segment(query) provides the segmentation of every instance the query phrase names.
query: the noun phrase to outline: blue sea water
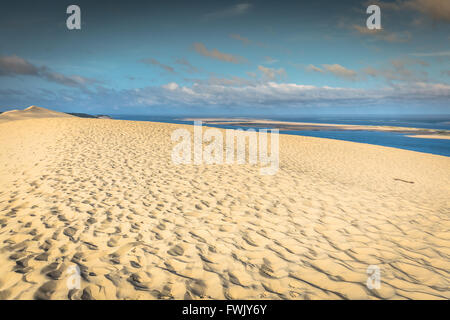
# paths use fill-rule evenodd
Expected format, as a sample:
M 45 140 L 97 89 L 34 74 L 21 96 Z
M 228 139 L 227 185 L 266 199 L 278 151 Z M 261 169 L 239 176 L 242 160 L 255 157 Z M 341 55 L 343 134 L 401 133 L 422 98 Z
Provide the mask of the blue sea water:
M 450 140 L 440 139 L 434 139 L 412 138 L 400 133 L 361 130 L 359 131 L 313 130 L 303 130 L 301 131 L 279 131 L 283 134 L 288 134 L 308 136 L 350 141 L 397 148 L 440 155 L 450 157 Z M 450 116 L 405 116 L 399 117 L 387 116 L 383 117 L 377 116 L 319 116 L 317 117 L 294 117 L 290 118 L 274 117 L 263 117 L 266 119 L 285 121 L 336 124 L 373 125 L 409 127 L 433 129 L 441 129 L 450 130 Z M 142 121 L 151 121 L 182 124 L 192 124 L 192 121 L 185 121 L 179 120 L 186 117 L 147 116 L 137 115 L 120 115 L 118 116 L 111 116 L 115 119 Z M 246 128 L 233 125 L 206 125 L 209 126 L 223 128 Z

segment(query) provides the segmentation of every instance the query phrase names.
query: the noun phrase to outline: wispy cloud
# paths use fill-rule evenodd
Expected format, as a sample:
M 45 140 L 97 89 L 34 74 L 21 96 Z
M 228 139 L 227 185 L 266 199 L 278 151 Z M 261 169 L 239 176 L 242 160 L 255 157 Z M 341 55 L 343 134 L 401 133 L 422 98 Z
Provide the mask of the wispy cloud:
M 199 69 L 191 64 L 187 59 L 183 58 L 179 58 L 174 62 L 177 64 L 181 66 L 189 73 L 195 73 L 199 72 Z
M 241 57 L 226 53 L 221 52 L 214 48 L 215 49 L 208 50 L 204 44 L 202 43 L 194 43 L 194 50 L 198 53 L 204 56 L 223 61 L 233 63 L 240 63 L 245 61 L 245 59 Z
M 267 64 L 273 64 L 278 62 L 279 60 L 273 58 L 269 56 L 265 56 L 267 57 L 264 57 L 264 63 Z
M 145 58 L 147 59 L 142 59 L 139 61 L 145 64 L 152 65 L 153 65 L 163 69 L 164 70 L 170 73 L 175 73 L 175 72 L 174 68 L 168 65 L 164 64 L 153 58 Z
M 352 81 L 356 80 L 357 76 L 358 75 L 356 71 L 346 68 L 344 66 L 337 64 L 323 64 L 321 68 L 311 64 L 306 67 L 307 72 L 308 71 L 322 73 L 330 73 L 338 77 L 343 78 L 347 80 L 352 80 Z
M 311 64 L 307 66 L 306 69 L 307 71 L 314 72 L 324 73 L 325 71 L 322 69 Z
M 241 41 L 244 45 L 248 45 L 252 42 L 249 39 L 238 34 L 230 34 L 230 37 L 236 40 Z
M 41 70 L 24 59 L 14 55 L 12 56 L 4 56 L 0 57 L 0 76 L 28 75 L 37 76 Z
M 368 77 L 377 78 L 385 80 L 392 85 L 395 82 L 405 82 L 409 83 L 414 82 L 428 82 L 428 72 L 422 68 L 429 67 L 429 63 L 418 58 L 413 58 L 406 56 L 402 56 L 394 59 L 391 59 L 376 67 L 370 66 L 356 70 L 350 69 L 338 64 L 324 64 L 317 66 L 311 64 L 305 67 L 305 70 L 324 74 L 331 74 L 344 79 L 353 81 L 360 80 L 364 80 Z
M 252 40 L 239 34 L 230 34 L 229 37 L 235 40 L 240 41 L 243 45 L 247 46 L 250 45 L 254 45 L 260 47 L 267 47 L 267 45 L 266 44 L 259 41 Z
M 405 0 L 401 1 L 397 0 L 393 2 L 377 1 L 370 1 L 370 4 L 375 4 L 379 5 L 383 9 L 387 9 L 400 11 L 401 10 L 408 10 L 417 12 L 425 15 L 437 23 L 439 21 L 449 23 L 450 21 L 450 1 L 446 0 Z
M 281 68 L 278 69 L 266 67 L 260 65 L 259 67 L 258 65 L 258 70 L 263 74 L 263 78 L 267 80 L 274 80 L 278 78 L 284 78 L 286 77 L 286 73 L 285 69 Z
M 327 65 L 329 64 L 324 64 L 323 67 L 325 70 L 339 77 L 351 80 L 355 80 L 357 73 L 353 70 L 346 68 L 341 65 L 337 64 Z
M 409 42 L 412 37 L 410 31 L 394 32 L 390 32 L 384 29 L 376 30 L 378 29 L 368 29 L 366 26 L 354 25 L 353 24 L 352 29 L 361 35 L 368 36 L 372 36 L 376 39 L 392 43 L 398 43 Z
M 77 75 L 66 75 L 53 71 L 48 66 L 36 66 L 24 59 L 15 55 L 10 56 L 0 56 L 0 76 L 32 76 L 42 78 L 48 81 L 71 87 L 85 88 L 85 86 L 89 84 L 98 83 L 97 80 L 84 77 Z
M 195 86 L 200 85 L 209 85 L 232 86 L 237 86 L 235 87 L 243 86 L 247 86 L 255 84 L 255 83 L 254 79 L 250 79 L 236 76 L 226 77 L 219 77 L 215 75 L 211 75 L 209 78 L 205 79 L 186 79 L 193 83 Z
M 402 58 L 392 59 L 386 64 L 378 68 L 370 67 L 365 68 L 362 72 L 369 76 L 374 77 L 379 77 L 383 78 L 388 81 L 403 81 L 410 82 L 427 81 L 427 77 L 428 73 L 423 70 L 416 70 L 412 67 L 416 66 L 427 67 L 428 63 L 422 60 L 403 57 Z
M 412 56 L 421 57 L 445 57 L 449 56 L 450 58 L 450 51 L 438 51 L 440 52 L 436 52 L 420 53 L 413 53 L 409 54 Z
M 207 19 L 211 19 L 224 18 L 238 16 L 242 15 L 248 12 L 252 7 L 253 6 L 249 3 L 242 3 L 227 7 L 220 10 L 208 13 L 203 16 Z

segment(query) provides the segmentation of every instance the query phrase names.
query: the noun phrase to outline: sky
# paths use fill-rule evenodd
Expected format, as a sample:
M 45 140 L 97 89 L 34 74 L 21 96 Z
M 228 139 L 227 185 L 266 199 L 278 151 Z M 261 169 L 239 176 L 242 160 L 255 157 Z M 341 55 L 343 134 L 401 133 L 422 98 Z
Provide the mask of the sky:
M 35 105 L 55 110 L 95 114 L 172 115 L 252 115 L 381 114 L 450 114 L 450 0 L 340 1 L 321 0 L 311 1 L 174 1 L 64 1 L 16 1 L 3 2 L 0 14 L 0 112 Z M 69 30 L 66 25 L 67 6 L 77 4 L 81 11 L 81 30 Z M 381 30 L 368 30 L 366 8 L 373 3 L 381 8 Z

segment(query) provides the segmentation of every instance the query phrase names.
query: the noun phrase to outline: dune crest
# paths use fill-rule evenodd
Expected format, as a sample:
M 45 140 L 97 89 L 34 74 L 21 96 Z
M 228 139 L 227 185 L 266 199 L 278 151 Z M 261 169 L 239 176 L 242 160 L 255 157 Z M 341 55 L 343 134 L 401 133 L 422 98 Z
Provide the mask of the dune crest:
M 22 120 L 38 118 L 73 118 L 74 116 L 61 112 L 55 111 L 33 105 L 23 110 L 12 110 L 4 112 L 0 114 L 0 123 L 12 121 L 17 120 Z

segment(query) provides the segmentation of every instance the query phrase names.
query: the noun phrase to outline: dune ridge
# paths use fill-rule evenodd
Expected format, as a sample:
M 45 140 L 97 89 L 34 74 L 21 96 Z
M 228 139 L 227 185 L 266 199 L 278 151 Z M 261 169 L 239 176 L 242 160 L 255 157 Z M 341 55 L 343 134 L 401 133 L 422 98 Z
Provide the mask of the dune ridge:
M 450 299 L 450 285 L 450 158 L 410 151 L 343 141 L 287 135 L 280 135 L 280 169 L 275 176 L 261 176 L 257 165 L 173 165 L 170 159 L 172 130 L 182 127 L 192 131 L 192 126 L 159 123 L 70 118 L 46 118 L 0 122 L 0 182 L 0 298 L 5 299 L 419 299 Z M 371 290 L 366 287 L 368 265 L 378 265 L 381 271 L 381 288 Z M 81 270 L 81 288 L 68 291 L 66 270 L 75 264 Z
M 12 110 L 4 112 L 0 114 L 0 123 L 5 122 L 17 120 L 33 119 L 42 118 L 69 118 L 74 116 L 65 113 L 51 110 L 39 107 L 33 105 L 23 110 Z

